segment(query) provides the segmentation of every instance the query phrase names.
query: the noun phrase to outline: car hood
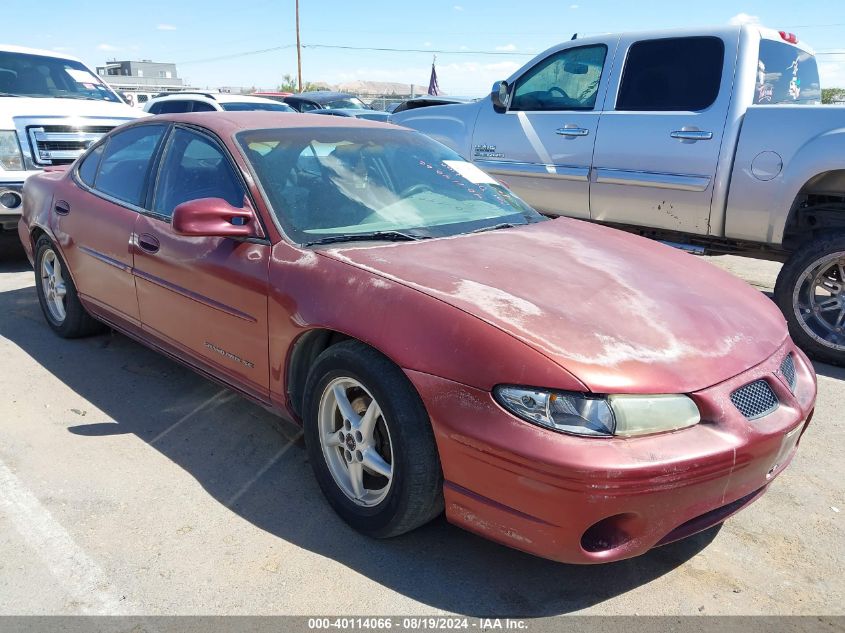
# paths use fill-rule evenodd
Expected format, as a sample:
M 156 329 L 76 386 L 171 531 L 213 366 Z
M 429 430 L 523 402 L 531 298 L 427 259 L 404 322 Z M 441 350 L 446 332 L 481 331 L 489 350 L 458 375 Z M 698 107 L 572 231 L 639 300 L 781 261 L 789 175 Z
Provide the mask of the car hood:
M 37 98 L 24 97 L 0 97 L 0 116 L 18 117 L 59 116 L 71 117 L 76 116 L 87 117 L 132 119 L 145 116 L 143 112 L 124 103 L 120 103 L 82 99 Z
M 471 314 L 524 342 L 573 374 L 595 393 L 690 393 L 728 379 L 770 357 L 788 336 L 784 319 L 771 301 L 751 286 L 692 255 L 637 236 L 580 221 L 562 218 L 527 226 L 427 241 L 347 246 L 322 250 L 323 254 L 416 289 Z

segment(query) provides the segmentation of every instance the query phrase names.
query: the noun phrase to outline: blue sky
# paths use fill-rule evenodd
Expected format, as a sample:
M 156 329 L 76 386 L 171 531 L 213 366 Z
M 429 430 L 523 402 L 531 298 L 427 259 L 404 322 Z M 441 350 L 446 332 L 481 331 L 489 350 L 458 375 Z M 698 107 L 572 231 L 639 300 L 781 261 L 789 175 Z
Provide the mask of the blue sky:
M 464 95 L 485 93 L 495 80 L 505 78 L 537 52 L 571 37 L 572 33 L 589 34 L 610 31 L 727 24 L 732 19 L 757 20 L 773 28 L 790 30 L 819 51 L 844 53 L 819 56 L 823 86 L 845 86 L 845 0 L 707 0 L 703 2 L 596 0 L 396 0 L 384 1 L 300 0 L 304 80 L 334 83 L 357 79 L 427 84 L 433 49 L 460 51 L 436 56 L 441 90 Z M 295 74 L 294 0 L 145 0 L 141 2 L 91 0 L 3 0 L 3 42 L 72 53 L 93 67 L 113 57 L 177 62 L 179 75 L 198 87 L 239 86 L 275 87 L 285 73 Z M 427 52 L 386 52 L 308 48 L 312 44 L 417 49 Z M 205 60 L 283 46 L 291 48 L 212 61 Z M 473 51 L 496 52 L 486 56 Z

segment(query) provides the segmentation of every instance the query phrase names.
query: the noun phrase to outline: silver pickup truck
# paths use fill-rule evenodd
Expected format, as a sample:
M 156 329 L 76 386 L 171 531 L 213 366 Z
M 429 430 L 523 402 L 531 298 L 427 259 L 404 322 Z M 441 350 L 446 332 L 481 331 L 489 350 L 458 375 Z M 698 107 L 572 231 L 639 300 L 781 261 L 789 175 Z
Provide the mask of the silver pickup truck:
M 720 29 L 613 34 L 569 41 L 543 52 L 507 79 L 495 84 L 490 98 L 473 103 L 422 108 L 395 115 L 390 121 L 422 131 L 449 146 L 504 183 L 541 212 L 591 220 L 669 242 L 695 252 L 732 253 L 786 262 L 778 278 L 774 297 L 787 319 L 792 337 L 814 358 L 845 365 L 845 107 L 822 106 L 818 69 L 814 54 L 792 34 L 747 25 Z

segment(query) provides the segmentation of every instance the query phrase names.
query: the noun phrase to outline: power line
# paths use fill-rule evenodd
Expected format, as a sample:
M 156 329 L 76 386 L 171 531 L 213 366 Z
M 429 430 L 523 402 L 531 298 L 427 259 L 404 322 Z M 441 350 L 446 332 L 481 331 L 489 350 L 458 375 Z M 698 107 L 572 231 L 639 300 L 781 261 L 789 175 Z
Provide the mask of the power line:
M 337 45 L 315 44 L 303 44 L 304 48 L 340 49 L 347 50 L 357 50 L 387 52 L 406 52 L 425 53 L 448 54 L 465 54 L 488 55 L 506 55 L 511 56 L 515 55 L 536 57 L 537 52 L 497 51 L 463 50 L 450 50 L 427 48 L 420 49 L 402 48 L 374 47 L 361 47 Z
M 316 44 L 302 44 L 302 48 L 319 49 L 353 50 L 364 51 L 406 53 L 426 53 L 450 55 L 481 55 L 504 56 L 518 56 L 535 57 L 539 52 L 501 51 L 469 50 L 457 50 L 425 48 L 364 47 L 340 45 Z M 181 65 L 208 63 L 273 52 L 294 48 L 296 44 L 289 44 L 269 48 L 247 51 L 201 59 L 180 62 L 176 64 Z M 818 56 L 826 56 L 845 55 L 845 50 L 824 51 L 814 53 Z
M 182 65 L 206 63 L 222 61 L 247 56 L 260 54 L 293 48 L 293 44 L 262 49 L 242 52 L 232 54 L 209 58 L 179 62 L 177 62 L 178 65 Z

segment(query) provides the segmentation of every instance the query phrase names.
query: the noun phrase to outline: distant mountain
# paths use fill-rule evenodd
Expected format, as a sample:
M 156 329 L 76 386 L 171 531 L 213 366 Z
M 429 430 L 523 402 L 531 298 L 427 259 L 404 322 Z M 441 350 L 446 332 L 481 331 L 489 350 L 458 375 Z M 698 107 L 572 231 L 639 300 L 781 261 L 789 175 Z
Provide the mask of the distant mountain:
M 427 89 L 427 85 L 415 84 L 406 84 L 394 82 L 372 81 L 356 80 L 338 84 L 333 88 L 339 91 L 362 94 L 385 95 L 408 95 L 413 94 L 418 95 L 426 93 Z

